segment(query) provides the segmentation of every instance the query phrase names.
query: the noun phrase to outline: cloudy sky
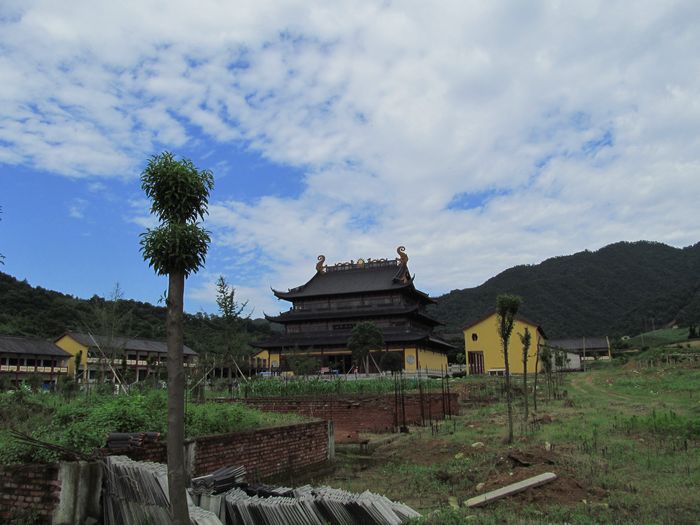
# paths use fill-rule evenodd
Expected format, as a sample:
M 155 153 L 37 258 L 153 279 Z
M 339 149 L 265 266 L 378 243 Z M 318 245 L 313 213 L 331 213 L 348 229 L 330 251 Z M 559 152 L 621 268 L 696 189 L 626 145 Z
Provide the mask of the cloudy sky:
M 475 286 L 504 269 L 623 240 L 649 239 L 681 247 L 700 241 L 700 4 L 696 1 L 401 2 L 223 1 L 3 1 L 0 7 L 0 251 L 6 258 L 2 270 L 33 284 L 84 297 L 108 294 L 118 281 L 128 297 L 156 302 L 167 282 L 155 276 L 139 255 L 139 235 L 152 221 L 138 178 L 149 156 L 167 149 L 215 172 L 216 181 L 206 225 L 214 237 L 205 269 L 187 281 L 187 311 L 215 311 L 213 281 L 222 273 L 255 308 L 254 316 L 286 309 L 269 291 L 301 285 L 313 274 L 317 254 L 325 254 L 329 262 L 394 256 L 397 245 L 405 245 L 420 288 L 434 295 L 454 289 Z

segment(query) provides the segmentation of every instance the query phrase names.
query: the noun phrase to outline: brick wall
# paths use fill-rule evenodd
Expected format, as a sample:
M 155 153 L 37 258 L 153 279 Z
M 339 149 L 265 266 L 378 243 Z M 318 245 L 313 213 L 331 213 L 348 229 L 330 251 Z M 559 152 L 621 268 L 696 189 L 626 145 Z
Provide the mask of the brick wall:
M 200 437 L 194 440 L 195 448 L 193 471 L 194 476 L 203 475 L 221 467 L 236 464 L 245 466 L 247 471 L 246 480 L 258 480 L 310 467 L 326 461 L 329 455 L 328 425 L 326 421 L 313 422 L 232 434 Z
M 25 465 L 0 465 L 0 522 L 8 521 L 13 518 L 28 517 L 34 515 L 42 518 L 42 521 L 50 522 L 53 511 L 59 501 L 60 489 L 60 482 L 58 478 L 58 464 L 27 464 Z
M 248 481 L 255 481 L 285 473 L 290 470 L 298 470 L 325 462 L 329 457 L 328 423 L 324 421 L 311 422 L 235 433 L 197 437 L 186 442 L 187 451 L 193 452 L 191 475 L 196 477 L 225 466 L 242 465 L 246 467 Z M 115 454 L 126 455 L 135 460 L 151 461 L 167 463 L 167 448 L 165 442 L 147 444 L 142 448 L 125 451 L 103 449 L 106 454 Z
M 392 432 L 395 424 L 396 401 L 394 395 L 390 395 L 350 395 L 315 397 L 251 398 L 237 400 L 264 411 L 273 412 L 294 413 L 306 416 L 333 421 L 336 434 L 347 432 Z M 423 419 L 443 419 L 446 413 L 458 414 L 458 394 L 451 393 L 448 400 L 446 395 L 444 402 L 442 394 L 406 394 L 404 398 L 406 423 L 410 425 L 420 424 Z M 403 413 L 399 407 L 398 420 L 399 426 L 403 421 Z

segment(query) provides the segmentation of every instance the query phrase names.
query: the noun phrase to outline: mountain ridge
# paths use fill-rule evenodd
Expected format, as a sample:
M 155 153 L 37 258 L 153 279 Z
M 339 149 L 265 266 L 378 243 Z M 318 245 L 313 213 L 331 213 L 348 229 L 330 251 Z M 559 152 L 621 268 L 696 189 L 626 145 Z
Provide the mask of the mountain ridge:
M 675 248 L 659 242 L 647 241 L 628 242 L 622 241 L 602 247 L 595 251 L 586 250 L 569 255 L 553 257 L 534 265 L 518 265 L 503 271 L 476 287 L 455 290 L 436 298 L 437 302 L 431 309 L 431 313 L 446 325 L 441 331 L 446 335 L 456 337 L 464 324 L 480 317 L 495 306 L 496 296 L 501 293 L 513 293 L 523 297 L 522 314 L 541 324 L 549 337 L 571 337 L 601 335 L 616 336 L 643 331 L 646 324 L 658 326 L 674 322 L 686 323 L 696 321 L 700 316 L 700 243 L 682 248 Z

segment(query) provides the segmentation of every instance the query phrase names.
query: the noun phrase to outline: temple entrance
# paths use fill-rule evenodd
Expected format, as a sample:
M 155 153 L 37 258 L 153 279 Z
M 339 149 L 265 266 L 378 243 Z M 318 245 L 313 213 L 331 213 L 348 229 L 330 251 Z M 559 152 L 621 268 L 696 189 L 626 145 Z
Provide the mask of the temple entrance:
M 482 351 L 467 351 L 468 363 L 468 375 L 477 375 L 484 374 L 484 357 Z

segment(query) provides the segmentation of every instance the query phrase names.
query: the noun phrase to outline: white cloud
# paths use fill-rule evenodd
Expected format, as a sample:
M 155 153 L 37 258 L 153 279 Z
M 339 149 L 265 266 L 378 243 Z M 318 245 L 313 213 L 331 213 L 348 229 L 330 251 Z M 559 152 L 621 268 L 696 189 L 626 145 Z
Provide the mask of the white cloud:
M 94 2 L 14 4 L 2 23 L 0 162 L 34 166 L 68 176 L 135 176 L 136 162 L 161 147 L 177 148 L 201 137 L 227 144 L 241 143 L 272 161 L 304 170 L 304 190 L 298 197 L 270 196 L 251 202 L 222 199 L 212 204 L 210 220 L 218 252 L 260 261 L 259 271 L 238 284 L 263 304 L 269 295 L 262 282 L 281 288 L 302 284 L 311 275 L 316 254 L 323 251 L 330 261 L 391 255 L 398 244 L 406 245 L 419 285 L 435 293 L 475 284 L 507 267 L 620 240 L 651 239 L 684 246 L 700 238 L 700 220 L 692 212 L 700 195 L 700 60 L 699 5 L 693 1 L 624 3 L 590 1 L 558 3 L 466 2 L 379 4 L 372 2 L 251 2 L 229 4 L 205 0 L 194 9 L 187 2 Z M 141 225 L 151 224 L 142 202 L 129 219 Z M 451 209 L 449 203 L 470 202 L 469 209 Z
M 85 199 L 77 198 L 73 198 L 68 207 L 68 213 L 71 218 L 78 219 L 83 219 L 85 215 L 85 210 L 88 204 Z

